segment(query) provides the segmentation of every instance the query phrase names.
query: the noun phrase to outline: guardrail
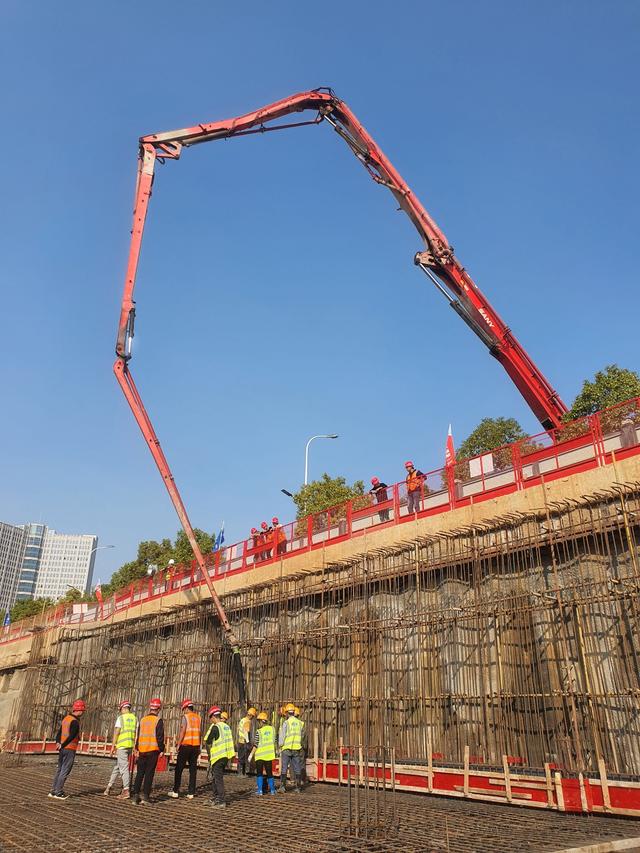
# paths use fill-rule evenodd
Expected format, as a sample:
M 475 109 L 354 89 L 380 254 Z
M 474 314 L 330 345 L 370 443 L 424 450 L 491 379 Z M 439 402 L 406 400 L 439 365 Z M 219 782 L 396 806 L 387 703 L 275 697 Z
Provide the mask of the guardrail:
M 427 472 L 420 491 L 417 512 L 409 512 L 406 482 L 400 482 L 388 487 L 385 500 L 378 502 L 368 494 L 278 527 L 268 543 L 250 537 L 206 556 L 207 571 L 212 581 L 292 558 L 301 554 L 362 536 L 371 531 L 395 526 L 538 485 L 543 482 L 594 468 L 640 453 L 640 396 L 582 419 L 569 422 L 561 428 L 543 432 L 470 459 L 458 459 L 452 465 Z M 0 638 L 0 645 L 18 640 L 34 632 L 59 626 L 101 621 L 140 603 L 179 591 L 198 587 L 205 582 L 199 568 L 193 560 L 191 566 L 178 566 L 171 576 L 144 578 L 115 593 L 102 603 L 83 607 L 60 605 L 4 628 Z

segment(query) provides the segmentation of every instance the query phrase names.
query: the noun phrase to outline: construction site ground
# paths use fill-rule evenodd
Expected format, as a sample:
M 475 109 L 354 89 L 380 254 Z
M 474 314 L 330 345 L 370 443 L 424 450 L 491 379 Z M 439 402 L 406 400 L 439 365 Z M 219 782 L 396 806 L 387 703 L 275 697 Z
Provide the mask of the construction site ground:
M 375 841 L 355 838 L 348 817 L 348 790 L 327 784 L 312 784 L 300 795 L 290 793 L 256 798 L 254 777 L 225 776 L 229 804 L 226 810 L 211 809 L 210 788 L 201 769 L 195 800 L 168 798 L 173 771 L 156 774 L 152 805 L 137 805 L 102 795 L 112 765 L 108 760 L 79 757 L 65 788 L 70 799 L 58 802 L 47 797 L 56 761 L 50 757 L 22 757 L 5 755 L 0 768 L 0 851 L 47 851 L 63 853 L 145 853 L 177 853 L 205 851 L 220 853 L 281 853 L 349 851 L 424 853 L 447 851 L 454 853 L 548 853 L 586 847 L 588 851 L 640 850 L 640 822 L 608 816 L 576 816 L 467 801 L 402 793 L 392 794 L 395 821 L 389 819 L 384 836 Z M 638 838 L 638 846 L 629 846 L 621 840 Z M 387 818 L 392 816 L 387 798 Z

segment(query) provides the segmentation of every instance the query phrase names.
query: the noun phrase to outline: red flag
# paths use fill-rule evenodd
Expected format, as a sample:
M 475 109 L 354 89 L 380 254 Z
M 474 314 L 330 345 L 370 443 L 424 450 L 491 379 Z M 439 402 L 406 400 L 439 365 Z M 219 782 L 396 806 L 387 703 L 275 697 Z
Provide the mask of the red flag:
M 452 434 L 451 424 L 449 426 L 446 445 L 445 456 L 445 465 L 448 466 L 455 464 L 455 452 Z
M 101 585 L 100 581 L 99 581 L 95 588 L 95 592 L 96 598 L 101 608 L 102 608 L 103 604 L 103 598 L 101 589 Z

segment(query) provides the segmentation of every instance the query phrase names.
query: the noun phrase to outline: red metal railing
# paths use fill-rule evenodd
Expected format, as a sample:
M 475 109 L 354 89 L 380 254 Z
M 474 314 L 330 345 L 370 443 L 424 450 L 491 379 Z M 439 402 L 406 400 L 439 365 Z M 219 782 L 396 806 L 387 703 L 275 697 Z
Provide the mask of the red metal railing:
M 457 459 L 454 465 L 427 472 L 420 494 L 418 513 L 409 513 L 406 483 L 402 481 L 387 488 L 388 499 L 380 503 L 365 495 L 279 527 L 279 535 L 266 544 L 248 538 L 207 556 L 208 573 L 212 580 L 247 572 L 318 549 L 366 535 L 370 531 L 394 526 L 528 488 L 550 480 L 609 464 L 614 460 L 640 454 L 640 397 L 569 423 L 561 428 L 537 434 L 471 459 Z M 113 594 L 100 605 L 58 605 L 41 614 L 5 627 L 0 637 L 0 645 L 17 640 L 33 632 L 61 625 L 103 620 L 146 601 L 205 584 L 201 573 L 194 560 L 191 566 L 178 566 L 170 576 L 164 571 L 151 578 L 144 578 Z

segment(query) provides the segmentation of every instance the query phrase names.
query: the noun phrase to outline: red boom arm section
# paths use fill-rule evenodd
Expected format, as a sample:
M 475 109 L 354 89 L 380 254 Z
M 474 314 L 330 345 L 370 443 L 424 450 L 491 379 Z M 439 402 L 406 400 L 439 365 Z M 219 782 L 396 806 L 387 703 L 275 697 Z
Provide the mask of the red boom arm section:
M 159 469 L 208 585 L 222 623 L 234 646 L 235 640 L 223 609 L 210 580 L 185 509 L 165 458 L 128 368 L 134 331 L 135 305 L 133 294 L 148 204 L 151 193 L 156 160 L 178 159 L 183 148 L 205 142 L 326 122 L 341 136 L 375 181 L 389 189 L 413 223 L 424 242 L 424 247 L 413 260 L 430 278 L 456 311 L 481 339 L 505 369 L 544 428 L 549 429 L 559 426 L 566 409 L 565 405 L 456 258 L 446 237 L 346 104 L 329 89 L 318 89 L 297 94 L 245 115 L 230 119 L 142 137 L 135 198 L 132 236 L 119 324 L 114 371 Z M 290 123 L 278 123 L 278 119 L 309 110 L 316 112 L 314 118 Z

